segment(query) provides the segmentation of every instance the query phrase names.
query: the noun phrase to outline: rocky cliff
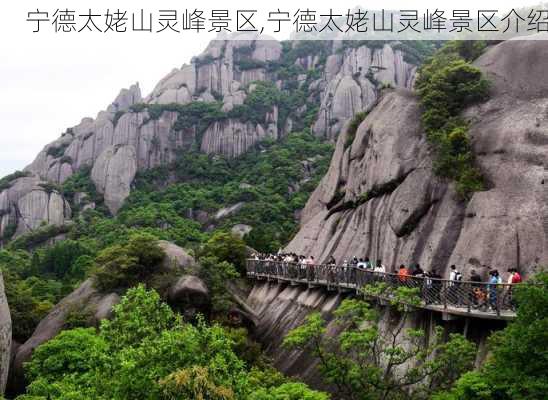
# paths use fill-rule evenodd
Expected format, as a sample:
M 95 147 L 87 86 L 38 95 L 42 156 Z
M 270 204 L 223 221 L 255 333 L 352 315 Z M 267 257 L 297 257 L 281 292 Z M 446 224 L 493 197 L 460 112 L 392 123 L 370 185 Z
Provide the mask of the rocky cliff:
M 257 316 L 257 325 L 254 333 L 257 340 L 264 344 L 265 350 L 271 357 L 276 368 L 288 375 L 297 377 L 314 386 L 329 390 L 335 389 L 326 387 L 317 369 L 318 361 L 305 352 L 288 349 L 282 346 L 283 339 L 289 331 L 303 324 L 310 313 L 319 311 L 328 322 L 325 335 L 333 337 L 340 333 L 342 327 L 333 320 L 333 313 L 344 298 L 353 297 L 352 293 L 340 293 L 319 288 L 310 288 L 288 285 L 272 282 L 257 282 L 248 296 L 247 302 Z M 481 364 L 485 359 L 487 352 L 487 339 L 492 330 L 504 328 L 504 321 L 487 321 L 479 319 L 456 319 L 444 322 L 440 313 L 424 310 L 416 310 L 405 319 L 405 326 L 402 332 L 408 329 L 422 329 L 425 333 L 425 340 L 432 341 L 436 327 L 441 327 L 446 334 L 457 332 L 462 333 L 477 345 L 476 365 Z M 378 326 L 381 332 L 391 332 L 402 322 L 401 315 L 393 308 L 387 306 L 378 308 L 380 315 Z M 397 339 L 402 343 L 406 343 L 402 333 Z
M 357 112 L 370 107 L 376 101 L 381 85 L 411 87 L 416 66 L 406 61 L 404 51 L 388 44 L 370 48 L 366 44 L 348 48 L 337 42 L 295 42 L 283 44 L 273 40 L 258 40 L 255 36 L 245 40 L 213 40 L 203 53 L 187 64 L 173 70 L 159 82 L 151 93 L 143 98 L 138 84 L 122 90 L 113 102 L 95 118 L 84 118 L 81 123 L 66 130 L 60 138 L 46 146 L 25 170 L 34 179 L 61 184 L 83 167 L 93 168 L 92 177 L 98 192 L 104 195 L 106 207 L 115 215 L 129 193 L 136 172 L 168 164 L 176 159 L 178 152 L 196 148 L 207 154 L 219 154 L 229 157 L 237 157 L 261 140 L 268 138 L 277 139 L 294 129 L 302 129 L 305 115 L 312 117 L 310 127 L 316 135 L 334 139 L 343 124 Z M 15 181 L 12 186 L 25 186 L 25 190 L 18 190 L 19 196 L 2 192 L 0 196 L 0 215 L 3 219 L 0 237 L 7 224 L 15 224 L 18 235 L 41 223 L 59 223 L 61 215 L 67 219 L 71 215 L 62 199 L 36 190 Z M 260 121 L 250 120 L 245 116 L 230 114 L 235 107 L 243 105 L 258 80 L 272 82 L 288 97 L 297 94 L 306 102 L 295 108 L 275 102 Z M 199 128 L 188 114 L 180 115 L 175 106 L 192 105 L 204 103 L 220 106 L 216 116 Z M 33 201 L 26 219 L 22 220 L 15 209 L 20 198 L 27 196 L 25 202 Z M 8 196 L 16 200 L 2 200 Z M 51 218 L 44 210 L 51 210 Z
M 465 271 L 474 268 L 484 274 L 490 267 L 502 270 L 516 266 L 527 275 L 540 265 L 548 265 L 548 86 L 542 66 L 548 64 L 548 45 L 543 41 L 507 41 L 490 49 L 475 62 L 492 82 L 490 101 L 466 110 L 463 116 L 470 121 L 470 136 L 479 167 L 489 183 L 485 191 L 475 193 L 469 202 L 458 200 L 453 184 L 433 176 L 431 156 L 420 121 L 421 113 L 418 99 L 413 93 L 403 90 L 386 90 L 379 103 L 359 126 L 353 138 L 346 132 L 339 136 L 336 149 L 328 172 L 308 202 L 303 214 L 301 229 L 287 249 L 298 253 L 311 254 L 321 261 L 332 255 L 339 261 L 355 256 L 382 260 L 391 269 L 402 263 L 416 263 L 444 272 L 448 265 L 457 264 Z
M 8 375 L 11 356 L 12 337 L 11 336 L 11 319 L 10 312 L 4 290 L 4 283 L 2 274 L 0 271 L 0 394 L 3 394 L 6 386 Z

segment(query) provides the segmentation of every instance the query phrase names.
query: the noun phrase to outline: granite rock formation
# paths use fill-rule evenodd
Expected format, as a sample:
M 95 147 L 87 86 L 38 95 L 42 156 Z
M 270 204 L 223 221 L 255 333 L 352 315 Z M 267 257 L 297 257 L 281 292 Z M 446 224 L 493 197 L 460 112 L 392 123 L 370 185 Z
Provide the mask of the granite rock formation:
M 491 98 L 486 102 L 465 110 L 464 117 L 471 121 L 470 134 L 478 165 L 488 184 L 485 191 L 475 193 L 469 202 L 458 200 L 452 183 L 433 176 L 432 161 L 420 122 L 421 113 L 418 100 L 413 93 L 402 90 L 389 90 L 361 124 L 349 146 L 346 132 L 339 136 L 336 149 L 328 172 L 308 202 L 302 217 L 302 228 L 286 249 L 299 253 L 310 254 L 322 261 L 333 255 L 339 262 L 354 256 L 381 259 L 390 270 L 401 264 L 419 263 L 444 273 L 450 264 L 459 265 L 466 275 L 472 267 L 485 275 L 490 267 L 502 271 L 515 266 L 528 276 L 537 266 L 548 265 L 548 92 L 541 65 L 548 63 L 548 46 L 542 41 L 508 41 L 491 48 L 475 62 L 492 82 Z
M 29 176 L 27 177 L 20 177 L 9 183 L 9 187 L 0 192 L 0 241 L 7 239 L 15 235 L 20 235 L 29 231 L 35 230 L 44 225 L 51 225 L 60 226 L 66 223 L 71 217 L 72 212 L 70 206 L 59 191 L 49 183 L 35 176 Z
M 4 289 L 4 283 L 2 274 L 0 270 L 0 396 L 3 395 L 7 382 L 11 356 L 12 338 L 12 324 L 10 312 Z
M 307 110 L 306 104 L 298 110 L 290 110 L 298 114 L 280 119 L 280 111 L 275 104 L 260 124 L 231 117 L 212 122 L 204 129 L 176 127 L 178 113 L 166 110 L 154 118 L 143 105 L 183 105 L 195 102 L 220 102 L 222 112 L 228 112 L 243 103 L 257 81 L 273 81 L 279 89 L 288 83 L 279 78 L 277 69 L 283 60 L 284 50 L 281 43 L 267 38 L 258 39 L 256 35 L 245 35 L 237 40 L 213 40 L 200 56 L 193 58 L 191 62 L 173 70 L 160 81 L 149 95 L 143 98 L 138 84 L 122 90 L 113 102 L 95 118 L 84 118 L 78 125 L 68 129 L 55 141 L 46 146 L 25 170 L 41 179 L 60 184 L 83 167 L 93 168 L 93 176 L 98 192 L 104 195 L 106 205 L 113 214 L 117 212 L 129 194 L 136 172 L 168 164 L 175 160 L 178 152 L 196 148 L 207 154 L 219 154 L 228 157 L 238 157 L 258 142 L 267 138 L 277 139 L 291 131 L 296 120 L 300 120 Z M 312 129 L 316 135 L 334 140 L 343 124 L 357 112 L 371 107 L 377 99 L 380 85 L 411 87 L 416 67 L 405 61 L 404 53 L 387 44 L 380 48 L 369 48 L 365 45 L 355 48 L 342 49 L 338 43 L 327 43 L 325 47 L 326 56 L 300 54 L 293 63 L 304 71 L 316 70 L 317 76 L 310 84 L 309 104 L 317 104 L 319 111 Z M 300 74 L 298 80 L 301 86 L 307 78 L 307 74 Z M 296 42 L 291 46 L 298 47 L 300 43 Z

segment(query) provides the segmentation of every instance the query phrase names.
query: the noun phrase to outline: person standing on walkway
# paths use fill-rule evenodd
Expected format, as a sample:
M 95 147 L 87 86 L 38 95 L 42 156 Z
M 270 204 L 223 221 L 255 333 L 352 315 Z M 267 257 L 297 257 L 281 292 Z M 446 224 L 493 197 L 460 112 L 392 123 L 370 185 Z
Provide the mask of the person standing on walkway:
M 471 304 L 476 307 L 480 307 L 480 301 L 483 296 L 481 294 L 481 278 L 474 269 L 471 270 L 470 279 L 471 285 L 469 289 L 470 291 L 469 296 L 469 300 Z
M 489 293 L 489 303 L 492 310 L 496 310 L 498 307 L 498 286 L 501 282 L 498 271 L 494 270 L 489 273 L 490 275 L 489 283 L 488 287 Z
M 452 304 L 459 305 L 460 301 L 458 294 L 460 283 L 462 280 L 462 274 L 457 269 L 455 265 L 451 265 L 450 268 L 448 288 L 448 299 Z
M 406 265 L 401 264 L 399 268 L 399 269 L 398 273 L 397 273 L 400 284 L 404 284 L 408 281 L 409 277 L 410 276 L 409 271 L 405 266 Z

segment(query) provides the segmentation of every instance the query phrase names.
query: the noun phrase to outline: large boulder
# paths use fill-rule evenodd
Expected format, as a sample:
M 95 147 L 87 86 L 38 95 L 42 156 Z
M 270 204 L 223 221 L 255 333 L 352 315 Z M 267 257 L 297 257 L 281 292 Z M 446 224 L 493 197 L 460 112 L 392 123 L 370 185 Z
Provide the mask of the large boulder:
M 180 272 L 188 270 L 188 268 L 194 267 L 196 263 L 194 258 L 190 255 L 182 248 L 170 242 L 166 241 L 159 241 L 159 247 L 164 251 L 165 255 L 162 264 L 163 269 L 176 272 Z
M 100 319 L 108 317 L 112 306 L 116 304 L 120 300 L 119 296 L 113 293 L 101 293 L 94 286 L 93 279 L 88 279 L 82 283 L 79 287 L 59 302 L 38 325 L 30 338 L 17 349 L 12 367 L 13 369 L 12 374 L 15 386 L 21 385 L 24 379 L 24 372 L 23 367 L 24 363 L 30 360 L 33 351 L 40 345 L 56 336 L 60 331 L 66 327 L 67 319 L 72 313 L 88 314 L 94 317 L 94 323 L 97 324 Z
M 65 224 L 71 217 L 71 209 L 69 204 L 58 190 L 48 183 L 35 176 L 28 176 L 16 179 L 9 183 L 9 187 L 0 192 L 0 240 L 6 236 L 15 235 L 17 236 L 39 228 L 45 225 L 51 225 L 60 226 Z
M 463 115 L 471 121 L 470 134 L 478 165 L 488 184 L 487 190 L 475 193 L 469 202 L 458 200 L 453 183 L 438 179 L 432 172 L 432 159 L 420 123 L 421 113 L 418 100 L 413 94 L 400 90 L 388 92 L 361 124 L 350 147 L 346 145 L 346 134 L 340 136 L 329 170 L 305 208 L 300 230 L 286 250 L 313 255 L 322 262 L 332 255 L 339 261 L 352 256 L 379 258 L 391 269 L 402 263 L 416 263 L 445 272 L 449 264 L 457 264 L 468 277 L 468 271 L 473 268 L 485 274 L 490 267 L 505 271 L 511 267 L 517 267 L 527 276 L 534 272 L 537 266 L 548 265 L 548 89 L 541 78 L 543 65 L 548 65 L 548 45 L 543 41 L 520 42 L 508 41 L 492 48 L 476 62 L 493 84 L 491 97 L 487 102 L 467 109 Z M 359 201 L 373 189 L 380 194 L 366 201 Z M 533 75 L 539 79 L 539 85 L 513 83 L 526 82 Z
M 186 304 L 190 303 L 195 304 L 206 304 L 209 299 L 209 291 L 205 283 L 199 277 L 191 275 L 182 275 L 177 281 L 169 290 L 169 301 L 178 303 L 183 302 Z

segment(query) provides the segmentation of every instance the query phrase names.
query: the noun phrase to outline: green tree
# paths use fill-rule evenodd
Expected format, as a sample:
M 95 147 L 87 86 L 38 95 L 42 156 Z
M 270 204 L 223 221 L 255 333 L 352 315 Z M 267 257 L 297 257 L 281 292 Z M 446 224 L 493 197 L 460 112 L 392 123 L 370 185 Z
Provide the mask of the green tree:
M 231 295 L 227 289 L 227 284 L 231 281 L 239 277 L 239 274 L 231 263 L 225 261 L 221 261 L 215 257 L 209 256 L 200 258 L 200 269 L 199 276 L 206 284 L 210 292 L 212 311 L 214 313 L 227 312 L 233 303 Z
M 219 231 L 212 235 L 210 239 L 204 244 L 202 251 L 202 257 L 214 257 L 221 261 L 225 261 L 236 267 L 239 272 L 243 274 L 245 271 L 245 262 L 247 254 L 246 246 L 244 241 L 238 237 L 227 232 Z
M 158 240 L 154 236 L 144 233 L 138 233 L 131 236 L 125 245 L 118 244 L 108 247 L 100 252 L 95 260 L 96 270 L 95 276 L 96 280 L 96 286 L 101 290 L 110 290 L 119 288 L 130 287 L 149 278 L 164 258 L 165 254 L 158 244 Z
M 393 306 L 398 307 L 399 319 L 395 327 L 386 331 L 381 331 L 379 324 L 381 316 L 378 309 L 371 306 L 368 302 L 357 299 L 345 299 L 335 313 L 335 322 L 343 331 L 334 338 L 326 334 L 327 321 L 317 312 L 310 314 L 303 325 L 291 331 L 284 340 L 284 345 L 290 348 L 308 351 L 319 360 L 319 371 L 327 383 L 336 387 L 341 398 L 356 400 L 398 399 L 404 397 L 411 388 L 416 399 L 429 398 L 435 391 L 447 388 L 464 372 L 472 367 L 475 354 L 475 346 L 460 335 L 452 334 L 447 342 L 442 341 L 442 330 L 438 329 L 434 339 L 429 344 L 425 337 L 425 332 L 419 329 L 404 329 L 410 312 L 409 305 L 416 304 L 417 298 L 413 290 L 398 290 L 393 297 Z M 374 288 L 373 290 L 386 290 L 383 288 Z
M 530 285 L 524 285 L 515 289 L 514 295 L 518 305 L 516 319 L 503 330 L 495 333 L 490 339 L 491 354 L 486 363 L 479 371 L 464 375 L 457 383 L 451 392 L 440 396 L 436 399 L 441 400 L 481 399 L 486 400 L 535 400 L 545 399 L 548 392 L 548 311 L 548 274 L 543 272 L 532 280 Z
M 458 116 L 467 106 L 485 100 L 488 96 L 489 82 L 482 77 L 481 70 L 469 62 L 479 55 L 485 46 L 479 43 L 450 42 L 421 66 L 416 85 L 417 90 L 424 108 L 422 119 L 429 142 L 433 145 L 436 155 L 434 162 L 435 171 L 438 175 L 455 180 L 457 193 L 464 198 L 468 198 L 472 193 L 483 189 L 483 180 L 481 174 L 475 165 L 474 158 L 468 135 L 468 123 Z
M 329 396 L 325 393 L 312 390 L 302 383 L 287 383 L 275 388 L 264 388 L 257 391 L 250 395 L 249 400 L 328 400 Z

